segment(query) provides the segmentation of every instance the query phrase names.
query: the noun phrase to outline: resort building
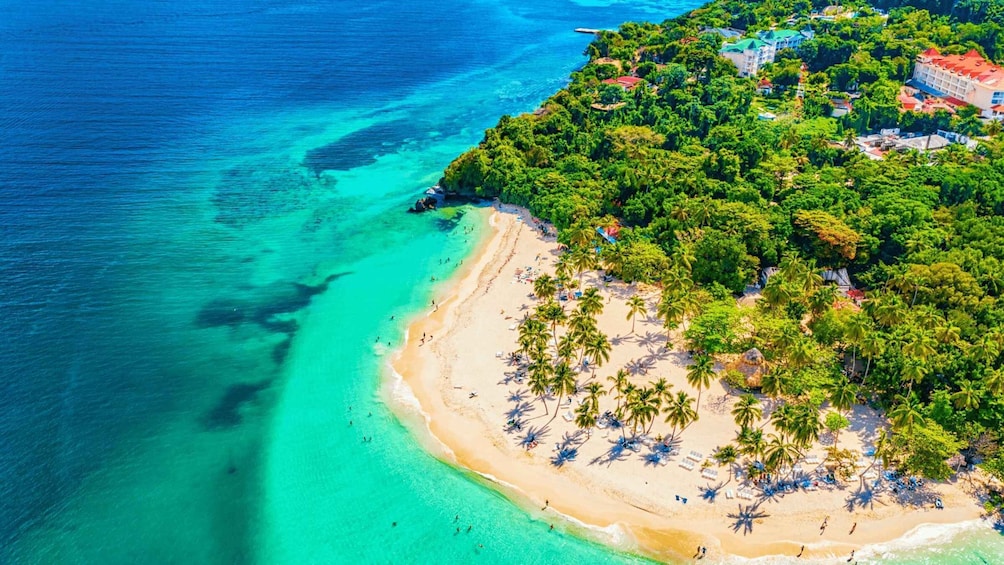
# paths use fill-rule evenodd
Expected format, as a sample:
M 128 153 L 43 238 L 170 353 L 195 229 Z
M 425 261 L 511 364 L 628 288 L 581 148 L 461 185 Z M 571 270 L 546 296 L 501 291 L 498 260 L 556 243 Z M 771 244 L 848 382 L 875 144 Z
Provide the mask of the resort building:
M 641 78 L 630 76 L 623 76 L 616 78 L 606 79 L 601 82 L 604 84 L 620 86 L 623 90 L 632 90 L 642 82 Z
M 1004 115 L 1004 69 L 987 61 L 977 51 L 972 50 L 963 55 L 942 55 L 936 48 L 930 48 L 918 55 L 911 84 L 921 90 L 938 97 L 955 106 L 970 104 L 980 109 L 984 117 L 992 118 Z
M 797 49 L 801 46 L 803 42 L 814 37 L 814 31 L 808 27 L 800 31 L 788 29 L 762 31 L 757 34 L 758 38 L 763 41 L 772 45 L 776 52 L 786 48 Z
M 747 38 L 734 43 L 724 45 L 719 52 L 721 56 L 733 62 L 738 69 L 740 76 L 755 76 L 761 67 L 765 64 L 773 62 L 776 51 L 773 45 L 759 39 Z

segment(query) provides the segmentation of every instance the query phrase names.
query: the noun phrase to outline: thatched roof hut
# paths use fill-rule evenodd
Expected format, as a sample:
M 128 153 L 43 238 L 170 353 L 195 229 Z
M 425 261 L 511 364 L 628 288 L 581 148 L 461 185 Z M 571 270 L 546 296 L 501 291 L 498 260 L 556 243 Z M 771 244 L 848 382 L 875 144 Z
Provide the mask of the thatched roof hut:
M 746 378 L 746 386 L 749 388 L 757 388 L 761 386 L 761 377 L 767 371 L 766 359 L 760 350 L 754 347 L 742 354 L 729 368 L 740 372 L 744 374 Z

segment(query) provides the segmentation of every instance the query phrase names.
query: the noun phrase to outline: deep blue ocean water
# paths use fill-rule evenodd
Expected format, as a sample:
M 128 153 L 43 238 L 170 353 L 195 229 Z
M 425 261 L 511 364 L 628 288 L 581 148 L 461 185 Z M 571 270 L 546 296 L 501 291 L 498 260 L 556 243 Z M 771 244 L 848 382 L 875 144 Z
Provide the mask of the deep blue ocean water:
M 433 291 L 428 279 L 451 274 L 436 259 L 468 253 L 484 226 L 465 210 L 415 217 L 400 212 L 501 114 L 532 110 L 580 64 L 589 37 L 571 33 L 572 27 L 612 27 L 625 20 L 662 20 L 696 6 L 696 2 L 538 0 L 346 1 L 0 1 L 0 562 L 30 563 L 525 562 L 602 562 L 634 559 L 581 539 L 570 525 L 549 534 L 542 518 L 529 515 L 478 482 L 427 455 L 383 404 L 379 386 L 386 355 L 401 338 L 404 320 L 421 309 Z M 967 533 L 972 538 L 949 549 L 945 540 L 902 562 L 972 561 L 1001 547 L 996 539 Z M 455 537 L 452 522 L 458 512 L 479 528 L 470 536 Z M 377 436 L 362 449 L 359 434 Z

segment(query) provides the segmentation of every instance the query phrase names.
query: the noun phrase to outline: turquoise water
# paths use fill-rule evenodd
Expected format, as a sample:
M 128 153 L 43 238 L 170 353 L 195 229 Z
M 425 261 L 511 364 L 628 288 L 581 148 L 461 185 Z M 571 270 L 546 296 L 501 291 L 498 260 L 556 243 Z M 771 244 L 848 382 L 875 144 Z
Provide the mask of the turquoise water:
M 472 145 L 501 114 L 532 110 L 580 64 L 588 37 L 569 32 L 574 26 L 610 27 L 629 19 L 664 19 L 697 3 L 643 1 L 480 1 L 335 3 L 318 1 L 0 2 L 0 108 L 0 299 L 4 332 L 0 394 L 0 562 L 21 563 L 487 563 L 629 562 L 637 559 L 581 539 L 570 527 L 530 515 L 472 477 L 428 456 L 387 407 L 380 391 L 388 353 L 401 342 L 405 320 L 421 313 L 435 291 L 430 280 L 451 275 L 439 260 L 467 255 L 487 228 L 466 210 L 417 216 L 401 213 L 455 155 Z M 978 563 L 977 556 L 1004 554 L 999 537 L 985 532 L 929 545 L 937 553 L 892 561 Z

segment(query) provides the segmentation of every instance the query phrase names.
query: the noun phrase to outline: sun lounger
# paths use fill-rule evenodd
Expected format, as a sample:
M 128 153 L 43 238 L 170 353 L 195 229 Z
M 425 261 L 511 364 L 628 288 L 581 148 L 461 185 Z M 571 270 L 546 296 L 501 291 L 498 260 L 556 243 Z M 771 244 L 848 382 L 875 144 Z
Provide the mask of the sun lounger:
M 691 451 L 686 457 L 695 461 L 701 461 L 703 458 L 703 454 L 700 453 L 695 451 Z
M 495 355 L 496 358 L 502 358 L 504 354 L 502 351 L 497 351 Z
M 727 499 L 733 499 L 735 496 L 733 490 L 729 489 L 728 491 L 727 489 L 725 494 Z
M 570 422 L 574 421 L 575 417 L 572 411 L 568 411 L 564 413 L 562 417 L 566 422 Z
M 710 468 L 706 468 L 702 471 L 701 476 L 708 479 L 716 479 L 718 474 L 717 470 Z
M 692 461 L 688 459 L 683 459 L 679 464 L 679 466 L 684 468 L 689 471 L 689 470 L 693 470 L 695 466 L 695 462 Z
M 816 464 L 820 461 L 818 456 L 816 455 L 810 455 L 805 458 L 806 463 L 811 464 Z
M 514 323 L 510 325 L 508 329 L 511 331 L 516 330 L 517 326 L 518 328 L 518 323 Z

